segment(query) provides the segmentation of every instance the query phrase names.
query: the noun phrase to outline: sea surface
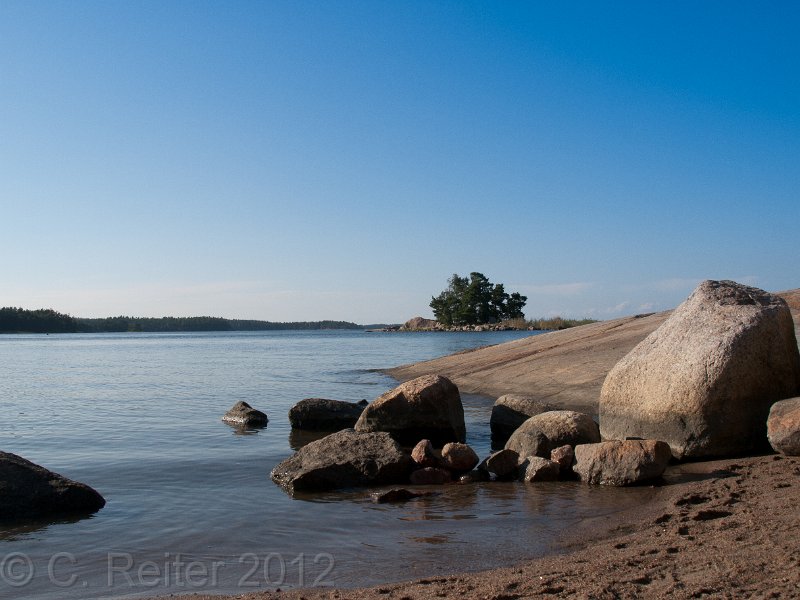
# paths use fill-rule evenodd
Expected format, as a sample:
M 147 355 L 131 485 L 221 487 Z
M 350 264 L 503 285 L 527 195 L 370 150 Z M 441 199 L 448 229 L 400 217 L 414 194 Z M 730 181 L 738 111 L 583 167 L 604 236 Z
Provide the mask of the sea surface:
M 389 333 L 350 331 L 289 331 L 242 333 L 14 335 L 0 337 L 0 450 L 14 453 L 99 490 L 108 504 L 92 517 L 0 527 L 0 597 L 48 599 L 137 597 L 196 592 L 235 593 L 298 586 L 358 586 L 500 566 L 546 553 L 574 524 L 645 501 L 651 491 L 594 488 L 571 482 L 538 485 L 495 483 L 441 487 L 441 494 L 394 505 L 375 505 L 366 490 L 291 497 L 269 479 L 269 472 L 303 440 L 291 435 L 286 412 L 302 398 L 373 399 L 397 383 L 376 370 L 531 335 L 527 332 L 448 333 Z M 493 399 L 463 394 L 469 442 L 482 457 L 490 452 L 489 418 Z M 269 413 L 267 428 L 243 431 L 222 423 L 220 417 L 239 399 Z

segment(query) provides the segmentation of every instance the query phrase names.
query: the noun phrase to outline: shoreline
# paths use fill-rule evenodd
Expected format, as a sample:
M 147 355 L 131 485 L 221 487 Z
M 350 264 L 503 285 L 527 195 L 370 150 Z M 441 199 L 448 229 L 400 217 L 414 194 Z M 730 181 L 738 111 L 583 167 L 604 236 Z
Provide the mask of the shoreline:
M 797 597 L 800 593 L 800 519 L 795 508 L 800 482 L 800 457 L 765 456 L 682 464 L 671 467 L 655 498 L 640 506 L 585 522 L 565 537 L 546 556 L 487 571 L 447 575 L 358 589 L 310 588 L 228 595 L 190 594 L 176 596 L 190 600 L 299 600 L 330 599 L 379 600 L 428 599 L 451 597 L 510 599 L 533 596 L 560 598 L 622 598 L 763 597 Z

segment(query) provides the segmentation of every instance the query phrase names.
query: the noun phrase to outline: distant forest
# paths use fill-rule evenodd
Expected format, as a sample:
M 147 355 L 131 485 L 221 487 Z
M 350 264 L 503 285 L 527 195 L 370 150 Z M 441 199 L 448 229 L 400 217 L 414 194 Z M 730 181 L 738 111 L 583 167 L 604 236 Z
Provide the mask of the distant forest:
M 303 330 L 344 329 L 356 330 L 374 326 L 364 326 L 349 322 L 328 320 L 307 322 L 274 322 L 254 320 L 240 320 L 206 316 L 196 317 L 178 317 L 146 318 L 122 316 L 96 319 L 78 318 L 49 309 L 27 310 L 19 308 L 6 307 L 0 309 L 0 333 L 90 333 L 113 332 L 182 332 L 229 331 Z

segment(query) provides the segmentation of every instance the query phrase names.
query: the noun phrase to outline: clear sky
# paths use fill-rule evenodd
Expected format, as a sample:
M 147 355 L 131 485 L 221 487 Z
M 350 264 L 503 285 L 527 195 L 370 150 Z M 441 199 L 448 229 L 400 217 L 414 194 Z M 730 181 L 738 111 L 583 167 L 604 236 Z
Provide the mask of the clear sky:
M 340 319 L 361 322 L 396 322 L 431 313 L 428 304 L 452 274 L 478 271 L 529 297 L 526 316 L 610 317 L 673 307 L 702 279 L 730 278 L 774 291 L 800 286 L 797 233 L 800 211 L 800 2 L 666 1 L 662 2 L 274 1 L 200 1 L 48 2 L 3 0 L 0 14 L 0 306 L 53 307 L 77 316 L 207 315 L 274 320 Z

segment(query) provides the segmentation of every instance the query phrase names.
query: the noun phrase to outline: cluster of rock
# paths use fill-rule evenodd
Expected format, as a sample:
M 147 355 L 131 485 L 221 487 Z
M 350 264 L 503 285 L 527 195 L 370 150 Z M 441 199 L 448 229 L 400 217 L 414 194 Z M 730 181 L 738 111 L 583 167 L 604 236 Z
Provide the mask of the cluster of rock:
M 516 480 L 534 482 L 577 478 L 590 484 L 631 485 L 661 477 L 670 460 L 738 455 L 763 449 L 768 439 L 777 451 L 800 455 L 800 390 L 800 358 L 791 315 L 784 300 L 757 289 L 730 282 L 706 281 L 654 332 L 628 353 L 608 374 L 601 393 L 598 424 L 587 414 L 562 410 L 533 397 L 504 395 L 495 402 L 490 423 L 497 450 L 481 461 L 465 441 L 463 408 L 457 387 L 445 377 L 430 375 L 406 382 L 366 406 L 351 428 L 307 445 L 272 471 L 274 481 L 294 491 L 390 483 L 441 484 L 456 481 Z M 422 321 L 412 320 L 407 327 L 426 325 Z
M 384 329 L 383 331 L 395 331 L 406 332 L 411 331 L 418 332 L 422 331 L 473 332 L 506 331 L 519 330 L 520 328 L 510 326 L 505 323 L 491 323 L 475 325 L 446 326 L 438 321 L 417 316 L 410 319 L 402 325 Z M 533 328 L 526 328 L 524 330 L 533 330 Z
M 425 485 L 496 480 L 536 482 L 579 478 L 592 483 L 627 485 L 660 476 L 670 457 L 668 446 L 659 442 L 600 442 L 599 425 L 588 415 L 572 411 L 545 411 L 528 418 L 515 430 L 501 450 L 491 454 L 482 461 L 474 450 L 463 442 L 465 435 L 464 413 L 457 387 L 445 377 L 433 375 L 411 380 L 386 393 L 364 408 L 353 429 L 345 429 L 308 444 L 273 469 L 271 479 L 291 492 L 321 491 L 347 487 L 392 484 Z M 390 497 L 413 497 L 404 492 Z

